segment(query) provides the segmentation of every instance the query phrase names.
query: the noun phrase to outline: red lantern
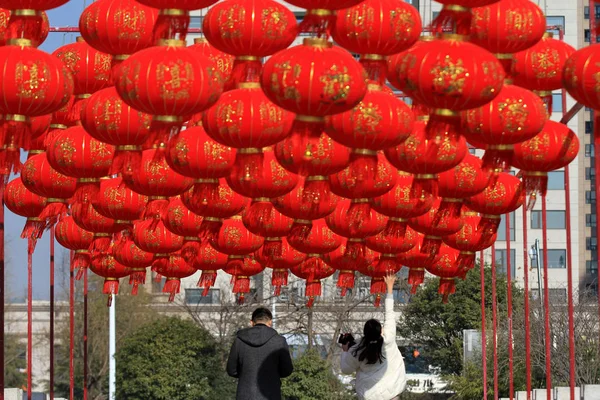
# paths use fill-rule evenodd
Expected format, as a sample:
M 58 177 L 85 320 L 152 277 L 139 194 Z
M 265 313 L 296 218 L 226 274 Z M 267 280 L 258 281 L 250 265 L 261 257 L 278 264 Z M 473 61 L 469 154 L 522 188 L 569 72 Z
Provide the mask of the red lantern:
M 59 173 L 50 166 L 45 153 L 41 153 L 33 156 L 28 159 L 23 166 L 21 176 L 23 183 L 27 189 L 40 196 L 47 198 L 47 205 L 43 212 L 39 215 L 40 220 L 53 221 L 57 216 L 67 213 L 67 201 L 75 194 L 77 182 L 75 178 L 68 177 Z
M 419 285 L 420 285 L 424 282 L 425 272 L 425 268 L 431 265 L 435 261 L 435 257 L 431 257 L 431 255 L 422 251 L 423 238 L 420 234 L 417 243 L 413 248 L 406 252 L 397 254 L 393 262 L 396 262 L 409 268 L 409 273 L 407 283 L 412 286 L 411 290 L 411 294 L 415 294 Z
M 512 161 L 512 165 L 520 169 L 523 173 L 523 181 L 526 192 L 535 194 L 536 193 L 546 194 L 547 186 L 547 172 L 565 167 L 577 157 L 579 150 L 579 140 L 576 134 L 564 124 L 548 120 L 540 133 L 531 139 L 515 145 Z
M 442 199 L 438 198 L 428 212 L 420 216 L 408 220 L 408 225 L 415 230 L 425 235 L 421 250 L 433 256 L 437 254 L 442 243 L 442 237 L 453 234 L 460 230 L 463 224 L 460 207 L 458 213 L 453 214 L 448 210 L 441 210 Z
M 93 207 L 97 212 L 105 217 L 114 219 L 120 224 L 127 225 L 131 225 L 135 220 L 140 219 L 146 207 L 148 201 L 148 197 L 135 192 L 123 184 L 122 178 L 118 177 L 117 178 L 103 179 L 100 182 L 100 186 L 97 197 L 93 201 Z
M 146 269 L 151 266 L 154 260 L 154 254 L 143 251 L 134 243 L 130 236 L 126 236 L 115 242 L 112 248 L 112 254 L 116 261 L 131 269 L 130 280 L 130 285 L 132 285 L 132 295 L 137 295 L 139 285 L 144 285 L 146 281 L 146 277 L 147 273 Z
M 175 234 L 166 229 L 162 221 L 156 222 L 152 220 L 141 220 L 134 223 L 133 234 L 133 241 L 143 251 L 155 254 L 155 260 L 153 266 L 158 267 L 168 262 L 170 254 L 178 251 L 182 248 L 184 239 L 183 237 Z
M 161 154 L 162 149 L 143 150 L 140 169 L 134 174 L 128 174 L 123 176 L 123 181 L 129 188 L 138 193 L 149 197 L 150 202 L 148 203 L 144 217 L 147 218 L 160 218 L 168 204 L 168 197 L 176 196 L 186 191 L 192 184 L 192 179 L 184 177 L 170 169 L 165 159 Z
M 302 8 L 308 9 L 331 10 L 337 10 L 351 7 L 361 3 L 362 0 L 289 0 L 291 1 L 286 0 L 286 2 Z
M 33 140 L 39 137 L 48 132 L 50 128 L 51 123 L 52 119 L 52 115 L 50 114 L 30 118 L 30 139 Z
M 95 209 L 86 206 L 78 202 L 71 206 L 71 214 L 73 217 L 76 224 L 87 231 L 94 233 L 94 239 L 89 251 L 93 253 L 102 253 L 107 251 L 110 247 L 112 236 L 126 228 L 125 225 L 113 219 L 105 217 L 95 211 Z
M 145 6 L 134 0 L 97 0 L 86 7 L 79 18 L 79 28 L 85 41 L 98 50 L 105 53 L 120 57 L 133 54 L 154 44 L 152 33 L 158 14 L 158 10 Z
M 467 40 L 472 27 L 472 8 L 483 7 L 496 2 L 500 0 L 441 0 L 437 2 L 444 4 L 437 17 L 432 22 L 432 30 L 435 34 L 439 35 L 445 32 L 454 32 L 457 36 L 457 40 Z
M 465 276 L 466 272 L 474 268 L 475 262 L 476 252 L 482 251 L 493 245 L 496 239 L 497 235 L 484 235 L 484 231 L 480 227 L 481 218 L 477 213 L 470 211 L 463 212 L 463 226 L 459 231 L 451 235 L 443 237 L 444 243 L 452 248 L 461 251 L 457 259 L 457 264 L 461 271 L 461 277 Z
M 165 137 L 174 130 L 178 131 L 185 119 L 208 108 L 217 101 L 223 89 L 222 77 L 215 68 L 215 64 L 209 59 L 185 47 L 185 42 L 176 40 L 161 42 L 165 45 L 153 47 L 139 51 L 123 62 L 120 68 L 120 75 L 115 84 L 117 91 L 125 103 L 140 111 L 153 115 L 153 129 L 157 129 L 158 141 L 163 143 Z
M 255 258 L 264 266 L 272 269 L 272 273 L 271 284 L 274 288 L 274 295 L 278 297 L 281 293 L 281 288 L 288 285 L 288 281 L 289 269 L 299 264 L 306 259 L 306 255 L 296 250 L 289 245 L 286 238 L 281 238 L 281 252 L 278 254 L 265 254 L 264 247 L 255 253 Z
M 259 249 L 263 244 L 264 240 L 263 238 L 250 232 L 243 224 L 241 217 L 237 216 L 224 221 L 216 238 L 210 240 L 211 245 L 218 251 L 229 255 L 244 256 L 252 253 Z
M 458 251 L 448 246 L 442 246 L 439 255 L 433 263 L 428 265 L 426 268 L 428 272 L 440 278 L 438 293 L 442 294 L 444 303 L 448 303 L 448 295 L 455 293 L 455 278 L 460 276 L 461 272 L 461 267 L 457 261 L 459 255 Z
M 183 257 L 178 253 L 172 253 L 165 260 L 165 262 L 155 267 L 155 272 L 167 278 L 162 291 L 169 294 L 168 302 L 173 302 L 176 294 L 180 293 L 181 279 L 192 275 L 197 271 L 191 265 L 187 263 Z
M 76 278 L 80 279 L 85 269 L 89 267 L 91 262 L 89 250 L 94 238 L 94 234 L 83 229 L 77 225 L 72 216 L 68 216 L 61 219 L 55 226 L 55 231 L 56 239 L 60 245 L 67 249 L 74 251 L 72 263 L 72 268 L 79 271 Z
M 91 137 L 82 127 L 77 126 L 59 132 L 48 139 L 46 145 L 48 162 L 57 172 L 77 179 L 79 189 L 75 195 L 75 200 L 87 203 L 91 201 L 98 193 L 99 179 L 108 175 L 111 166 L 114 153 L 114 147 Z
M 347 250 L 347 245 L 343 244 L 332 252 L 327 254 L 324 258 L 325 262 L 339 272 L 336 286 L 341 288 L 341 295 L 342 297 L 346 295 L 348 289 L 354 288 L 355 284 L 355 271 L 360 271 L 373 263 L 377 254 L 369 250 L 364 251 L 363 254 L 349 254 Z
M 282 140 L 289 135 L 293 121 L 293 114 L 279 107 L 270 101 L 264 94 L 259 84 L 255 82 L 240 84 L 237 89 L 229 91 L 223 94 L 214 106 L 207 110 L 203 116 L 203 125 L 208 135 L 216 141 L 226 146 L 237 148 L 260 148 L 273 145 Z
M 319 255 L 330 253 L 342 245 L 342 238 L 331 230 L 327 225 L 324 219 L 319 219 L 314 221 L 313 220 L 313 225 L 308 235 L 304 238 L 296 237 L 292 236 L 288 237 L 289 244 L 295 249 L 301 252 L 309 255 L 309 258 L 316 258 L 314 254 Z M 323 260 L 314 260 L 318 263 Z
M 186 192 L 181 195 L 183 203 L 191 210 L 195 213 L 204 217 L 200 237 L 205 238 L 216 237 L 222 224 L 223 219 L 229 218 L 242 212 L 249 202 L 246 198 L 236 193 L 226 184 L 225 179 L 221 179 L 218 188 L 217 197 L 214 201 L 209 201 L 209 199 L 196 196 L 193 189 Z
M 212 246 L 205 242 L 202 245 L 196 257 L 191 264 L 195 269 L 202 271 L 200 279 L 197 286 L 204 289 L 202 295 L 203 296 L 208 295 L 210 288 L 214 286 L 217 278 L 217 271 L 224 268 L 228 265 L 228 256 L 215 250 Z
M 110 255 L 106 254 L 98 254 L 93 256 L 91 262 L 90 269 L 97 275 L 104 278 L 103 294 L 109 295 L 108 300 L 108 305 L 110 308 L 112 301 L 112 296 L 119 293 L 119 279 L 123 278 L 129 275 L 130 269 L 119 263 Z
M 272 210 L 272 215 L 269 221 L 263 223 L 248 217 L 248 213 L 244 213 L 242 219 L 245 227 L 252 233 L 265 238 L 265 241 L 262 250 L 262 254 L 267 257 L 272 256 L 277 256 L 281 255 L 282 247 L 282 238 L 288 235 L 293 225 L 293 219 L 286 216 L 275 210 Z
M 385 235 L 383 231 L 375 235 L 371 236 L 366 239 L 366 246 L 373 251 L 386 254 L 396 254 L 405 252 L 410 250 L 417 245 L 417 240 L 419 237 L 418 233 L 408 226 L 406 226 L 404 236 L 395 236 Z
M 322 261 L 322 256 L 307 260 L 297 265 L 290 268 L 290 271 L 299 278 L 306 280 L 305 296 L 308 297 L 307 307 L 313 307 L 315 300 L 315 298 L 321 296 L 322 290 L 321 280 L 328 278 L 335 273 L 335 269 Z M 316 263 L 311 260 L 317 259 L 322 262 Z
M 201 233 L 203 218 L 189 210 L 183 203 L 179 197 L 171 199 L 168 207 L 168 211 L 163 215 L 162 220 L 166 228 L 173 233 L 184 237 L 184 244 L 181 253 L 185 260 L 191 264 L 199 251 L 201 246 L 199 235 Z
M 248 256 L 230 256 L 228 264 L 224 269 L 224 271 L 232 276 L 233 290 L 232 290 L 234 294 L 239 294 L 238 301 L 242 305 L 246 294 L 250 292 L 250 277 L 259 274 L 264 271 L 265 267 L 260 264 L 259 262 Z
M 25 226 L 21 234 L 21 238 L 25 238 L 29 239 L 29 252 L 32 253 L 37 239 L 41 238 L 46 223 L 38 217 L 46 206 L 46 199 L 33 193 L 25 187 L 20 177 L 17 177 L 9 182 L 4 189 L 4 202 L 9 210 L 15 214 L 27 218 Z
M 210 6 L 218 0 L 135 0 L 140 3 L 154 8 L 161 9 L 177 9 L 189 11 L 205 8 Z
M 30 9 L 40 11 L 48 10 L 59 7 L 68 2 L 70 0 L 0 0 L 0 7 L 2 8 L 14 10 L 25 9 Z
M 19 38 L 31 40 L 34 46 L 37 47 L 45 41 L 49 33 L 49 21 L 47 15 L 44 11 L 25 9 L 10 10 L 4 9 L 0 9 L 2 14 L 0 17 L 0 44 L 5 45 L 12 39 L 19 39 Z
M 234 57 L 226 53 L 219 50 L 213 46 L 204 38 L 194 38 L 194 44 L 189 48 L 208 58 L 214 62 L 223 79 L 227 81 L 231 78 L 234 62 Z
M 381 298 L 386 291 L 386 285 L 384 279 L 388 274 L 396 274 L 401 269 L 401 265 L 397 261 L 395 254 L 384 253 L 386 254 L 380 254 L 378 258 L 377 257 L 370 263 L 362 266 L 358 269 L 362 274 L 371 278 L 370 283 L 370 293 L 376 295 L 374 304 L 377 308 L 380 306 Z
M 599 44 L 593 44 L 588 46 L 583 47 L 570 55 L 564 65 L 563 76 L 563 84 L 567 91 L 574 99 L 587 107 L 597 110 L 600 110 L 600 92 L 596 90 L 597 84 L 596 78 L 597 70 L 596 66 L 600 61 L 600 57 L 598 56 Z

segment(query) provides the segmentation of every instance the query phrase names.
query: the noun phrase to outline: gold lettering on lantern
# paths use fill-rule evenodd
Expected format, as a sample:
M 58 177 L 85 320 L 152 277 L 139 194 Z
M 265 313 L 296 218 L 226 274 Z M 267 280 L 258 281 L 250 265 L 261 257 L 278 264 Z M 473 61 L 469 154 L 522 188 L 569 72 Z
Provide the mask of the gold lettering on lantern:
M 62 166 L 68 167 L 74 165 L 73 155 L 78 151 L 72 139 L 68 137 L 63 137 L 56 141 L 54 147 L 54 151 L 57 152 L 57 163 Z
M 270 164 L 270 168 L 274 186 L 279 187 L 289 185 L 290 181 L 288 175 L 284 169 L 278 163 L 273 160 L 271 160 Z
M 137 100 L 138 96 L 136 86 L 140 78 L 141 64 L 137 61 L 133 60 L 130 64 L 125 65 L 121 67 L 121 75 L 120 80 L 124 80 L 124 86 L 130 88 L 128 92 L 122 94 L 122 97 L 131 100 Z
M 104 191 L 104 195 L 108 202 L 108 208 L 111 210 L 118 210 L 123 208 L 125 199 L 125 191 L 117 187 L 109 187 Z
M 363 135 L 371 134 L 375 132 L 379 124 L 383 120 L 383 116 L 380 113 L 379 107 L 371 102 L 367 103 L 361 102 L 358 108 L 358 112 L 353 113 L 351 119 L 354 126 L 354 130 L 356 134 Z
M 324 85 L 323 90 L 323 94 L 332 102 L 342 101 L 346 99 L 350 90 L 350 83 L 351 79 L 348 73 L 348 70 L 346 66 L 340 68 L 335 64 L 333 64 L 327 73 L 320 77 L 320 82 Z
M 472 32 L 475 31 L 475 38 L 482 40 L 488 37 L 488 29 L 481 29 L 480 26 L 483 23 L 491 19 L 489 8 L 483 7 L 472 13 L 473 14 L 472 27 L 478 27 L 478 29 L 472 29 Z
M 484 196 L 486 201 L 489 206 L 496 207 L 501 206 L 506 195 L 506 190 L 505 185 L 501 182 L 496 182 L 496 184 L 491 188 L 486 189 Z
M 184 211 L 182 206 L 178 205 L 170 210 L 169 212 L 169 216 L 173 218 L 169 218 L 169 222 L 175 227 L 179 227 L 183 226 Z
M 284 16 L 278 9 L 273 7 L 270 7 L 263 10 L 261 23 L 263 32 L 267 38 L 272 40 L 277 39 L 284 35 L 288 27 L 287 21 L 285 20 Z
M 121 120 L 122 106 L 122 102 L 118 99 L 115 103 L 110 102 L 98 103 L 94 104 L 95 124 L 97 129 L 105 131 L 108 130 L 115 130 L 119 127 Z M 104 110 L 100 112 L 101 107 Z
M 8 23 L 8 18 L 6 18 L 6 14 L 5 13 L 1 13 L 3 14 L 0 14 L 0 29 L 4 30 L 7 27 Z
M 435 67 L 431 69 L 430 74 L 434 77 L 433 84 L 434 90 L 447 96 L 459 95 L 463 93 L 464 85 L 469 72 L 464 66 L 463 60 L 459 59 L 454 62 L 449 55 L 446 55 L 443 60 L 438 63 Z
M 241 233 L 239 229 L 235 227 L 228 226 L 223 231 L 227 246 L 238 247 L 241 242 L 242 237 Z
M 220 135 L 234 135 L 239 133 L 240 129 L 239 125 L 242 119 L 244 112 L 244 103 L 240 101 L 234 101 L 228 104 L 221 103 L 217 108 L 217 121 Z
M 132 8 L 120 9 L 115 12 L 113 21 L 114 21 L 115 26 L 119 27 L 118 32 L 118 39 L 124 39 L 135 40 L 140 39 L 145 32 L 141 32 L 141 28 L 145 25 L 146 15 L 144 10 L 134 6 L 130 7 Z
M 149 176 L 149 183 L 165 183 L 167 180 L 167 175 L 169 168 L 163 160 L 158 161 L 154 160 L 151 160 L 145 164 L 145 171 Z
M 506 25 L 509 29 L 506 36 L 507 39 L 513 41 L 521 41 L 526 40 L 529 38 L 531 30 L 531 22 L 534 19 L 533 14 L 530 10 L 524 14 L 517 10 L 507 10 L 506 17 L 505 21 Z
M 451 161 L 455 159 L 457 155 L 456 152 L 456 148 L 451 140 L 449 136 L 444 136 L 439 146 L 437 159 L 441 161 Z
M 62 51 L 56 54 L 58 58 L 60 58 L 73 74 L 73 75 L 77 75 L 79 71 L 79 68 L 77 68 L 77 64 L 80 60 L 79 54 L 71 49 L 66 51 Z
M 153 249 L 157 249 L 160 245 L 159 239 L 158 235 L 159 231 L 155 229 L 145 229 L 143 234 L 144 239 L 144 243 L 148 248 Z
M 90 142 L 90 149 L 93 156 L 94 160 L 92 164 L 95 167 L 99 167 L 110 166 L 112 163 L 112 152 L 109 148 L 107 144 L 98 140 L 92 139 Z
M 553 49 L 549 49 L 546 51 L 533 52 L 531 56 L 531 64 L 533 68 L 536 78 L 541 79 L 554 77 L 558 74 L 557 67 L 560 61 L 559 55 L 557 51 Z
M 529 113 L 522 99 L 506 99 L 505 101 L 498 103 L 498 111 L 505 128 L 509 132 L 517 132 L 522 130 L 526 123 Z
M 165 82 L 160 87 L 160 97 L 165 100 L 178 100 L 185 99 L 190 97 L 189 86 L 194 80 L 194 74 L 191 65 L 188 64 L 178 59 L 175 63 L 163 64 L 158 64 L 156 72 L 156 77 L 158 81 Z
M 180 139 L 176 141 L 175 148 L 176 153 L 172 160 L 175 165 L 180 166 L 188 166 L 189 162 L 188 158 L 189 148 L 186 139 Z M 206 142 L 205 145 L 206 146 L 208 142 Z
M 477 169 L 471 165 L 465 164 L 458 166 L 456 171 L 455 178 L 457 182 L 457 187 L 460 189 L 469 188 L 473 187 L 473 185 L 477 176 Z
M 261 102 L 259 106 L 259 114 L 264 127 L 262 133 L 265 135 L 277 135 L 281 133 L 284 127 L 281 123 L 283 116 L 283 110 L 270 102 Z
M 396 40 L 402 40 L 406 37 L 407 33 L 410 33 L 413 29 L 415 25 L 415 22 L 411 13 L 404 9 L 395 9 L 391 11 L 390 26 Z
M 218 16 L 219 26 L 219 30 L 222 38 L 226 38 L 228 39 L 241 37 L 242 35 L 241 29 L 245 27 L 245 7 L 238 5 L 234 5 L 225 10 L 221 10 Z
M 96 79 L 105 81 L 109 81 L 111 76 L 111 57 L 105 54 L 98 52 L 95 56 L 94 64 L 95 66 L 94 70 Z
M 301 96 L 298 90 L 294 85 L 296 85 L 300 82 L 298 80 L 301 74 L 301 66 L 296 64 L 293 67 L 289 61 L 285 61 L 274 65 L 274 71 L 271 76 L 271 84 L 270 88 L 272 93 L 276 94 L 277 98 L 281 100 L 299 100 Z
M 368 38 L 375 19 L 375 11 L 373 7 L 367 7 L 365 3 L 348 10 L 346 13 L 346 24 L 351 28 L 348 36 L 351 38 Z
M 550 140 L 549 136 L 543 130 L 541 133 L 535 136 L 531 139 L 521 144 L 523 147 L 529 150 L 524 152 L 523 158 L 530 160 L 543 160 L 546 156 L 546 154 L 550 146 Z
M 17 86 L 17 96 L 23 98 L 41 100 L 45 99 L 45 92 L 42 87 L 46 86 L 50 80 L 50 72 L 47 66 L 43 65 L 41 67 L 37 64 L 35 62 L 28 65 L 20 61 L 16 63 L 15 82 Z
M 227 162 L 222 155 L 226 152 L 226 148 L 222 145 L 218 143 L 206 141 L 203 146 L 205 155 L 210 155 L 210 161 L 215 163 L 220 162 Z

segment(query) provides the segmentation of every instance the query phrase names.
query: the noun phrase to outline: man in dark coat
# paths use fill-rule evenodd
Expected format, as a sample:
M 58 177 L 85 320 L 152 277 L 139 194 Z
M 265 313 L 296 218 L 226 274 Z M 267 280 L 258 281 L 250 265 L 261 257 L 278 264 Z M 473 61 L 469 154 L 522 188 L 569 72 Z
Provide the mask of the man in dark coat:
M 251 327 L 239 331 L 231 349 L 227 365 L 227 374 L 238 379 L 236 400 L 281 400 L 281 379 L 291 375 L 293 367 L 288 345 L 285 338 L 277 333 L 272 327 L 272 314 L 268 309 L 260 307 L 252 313 Z

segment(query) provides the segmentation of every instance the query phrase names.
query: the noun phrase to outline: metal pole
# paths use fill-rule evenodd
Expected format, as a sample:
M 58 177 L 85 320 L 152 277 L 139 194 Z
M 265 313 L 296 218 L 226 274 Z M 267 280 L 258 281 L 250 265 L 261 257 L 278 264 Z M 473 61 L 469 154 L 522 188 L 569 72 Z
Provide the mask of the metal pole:
M 541 273 L 540 258 L 539 245 L 539 241 L 540 240 L 536 239 L 534 245 L 535 252 L 536 256 L 536 261 L 538 280 L 538 290 L 540 302 L 541 307 L 543 307 L 543 301 L 542 280 Z
M 0 325 L 4 327 L 5 317 L 4 311 L 5 303 L 5 273 L 4 250 L 4 187 L 3 181 L 4 182 L 5 176 L 0 175 L 1 182 L 0 183 L 0 299 L 1 303 L 0 310 Z M 4 344 L 4 328 L 0 329 L 0 400 L 4 400 L 4 387 L 5 381 L 4 376 L 5 372 L 4 363 L 5 359 Z
M 276 329 L 276 312 L 277 296 L 274 296 L 272 299 L 272 328 L 275 329 Z
M 53 225 L 50 230 L 50 303 L 50 346 L 49 353 L 50 351 L 49 386 L 49 394 L 50 400 L 54 400 L 54 358 L 55 330 L 54 310 L 55 310 L 55 258 L 55 228 Z
M 116 348 L 116 317 L 115 313 L 116 309 L 116 295 L 113 295 L 112 303 L 109 310 L 109 400 L 116 400 L 116 395 L 115 391 L 116 387 L 116 362 L 115 358 Z

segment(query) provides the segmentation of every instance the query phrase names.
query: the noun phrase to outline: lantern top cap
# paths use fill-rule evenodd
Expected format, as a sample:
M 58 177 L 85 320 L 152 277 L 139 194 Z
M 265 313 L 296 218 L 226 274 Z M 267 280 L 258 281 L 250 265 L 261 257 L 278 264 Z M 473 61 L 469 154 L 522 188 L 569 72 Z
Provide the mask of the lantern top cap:
M 309 15 L 321 16 L 322 17 L 330 16 L 334 13 L 330 10 L 326 9 L 309 9 L 308 12 Z
M 315 38 L 305 38 L 303 41 L 303 45 L 311 47 L 315 47 L 328 48 L 332 47 L 332 43 L 327 40 L 327 39 L 323 38 L 319 38 L 313 37 Z
M 159 15 L 176 16 L 183 16 L 188 14 L 188 11 L 180 9 L 162 9 L 159 11 Z
M 542 37 L 545 38 L 553 38 L 553 36 L 554 36 L 552 32 L 545 32 Z
M 239 83 L 237 86 L 238 89 L 257 89 L 261 87 L 261 86 L 259 82 L 241 82 L 243 83 Z
M 80 36 L 77 36 L 76 38 L 76 42 L 78 43 L 85 42 L 84 38 Z
M 208 40 L 204 37 L 200 37 L 198 38 L 194 38 L 194 44 L 204 44 L 208 43 Z
M 170 47 L 184 47 L 186 46 L 186 42 L 184 40 L 172 39 L 161 39 L 157 41 L 157 46 Z
M 7 45 L 11 46 L 26 47 L 33 47 L 33 44 L 31 40 L 22 38 L 12 38 L 7 41 Z
M 430 42 L 435 40 L 435 36 L 429 35 L 422 35 L 424 36 L 420 36 L 419 40 L 425 42 Z

